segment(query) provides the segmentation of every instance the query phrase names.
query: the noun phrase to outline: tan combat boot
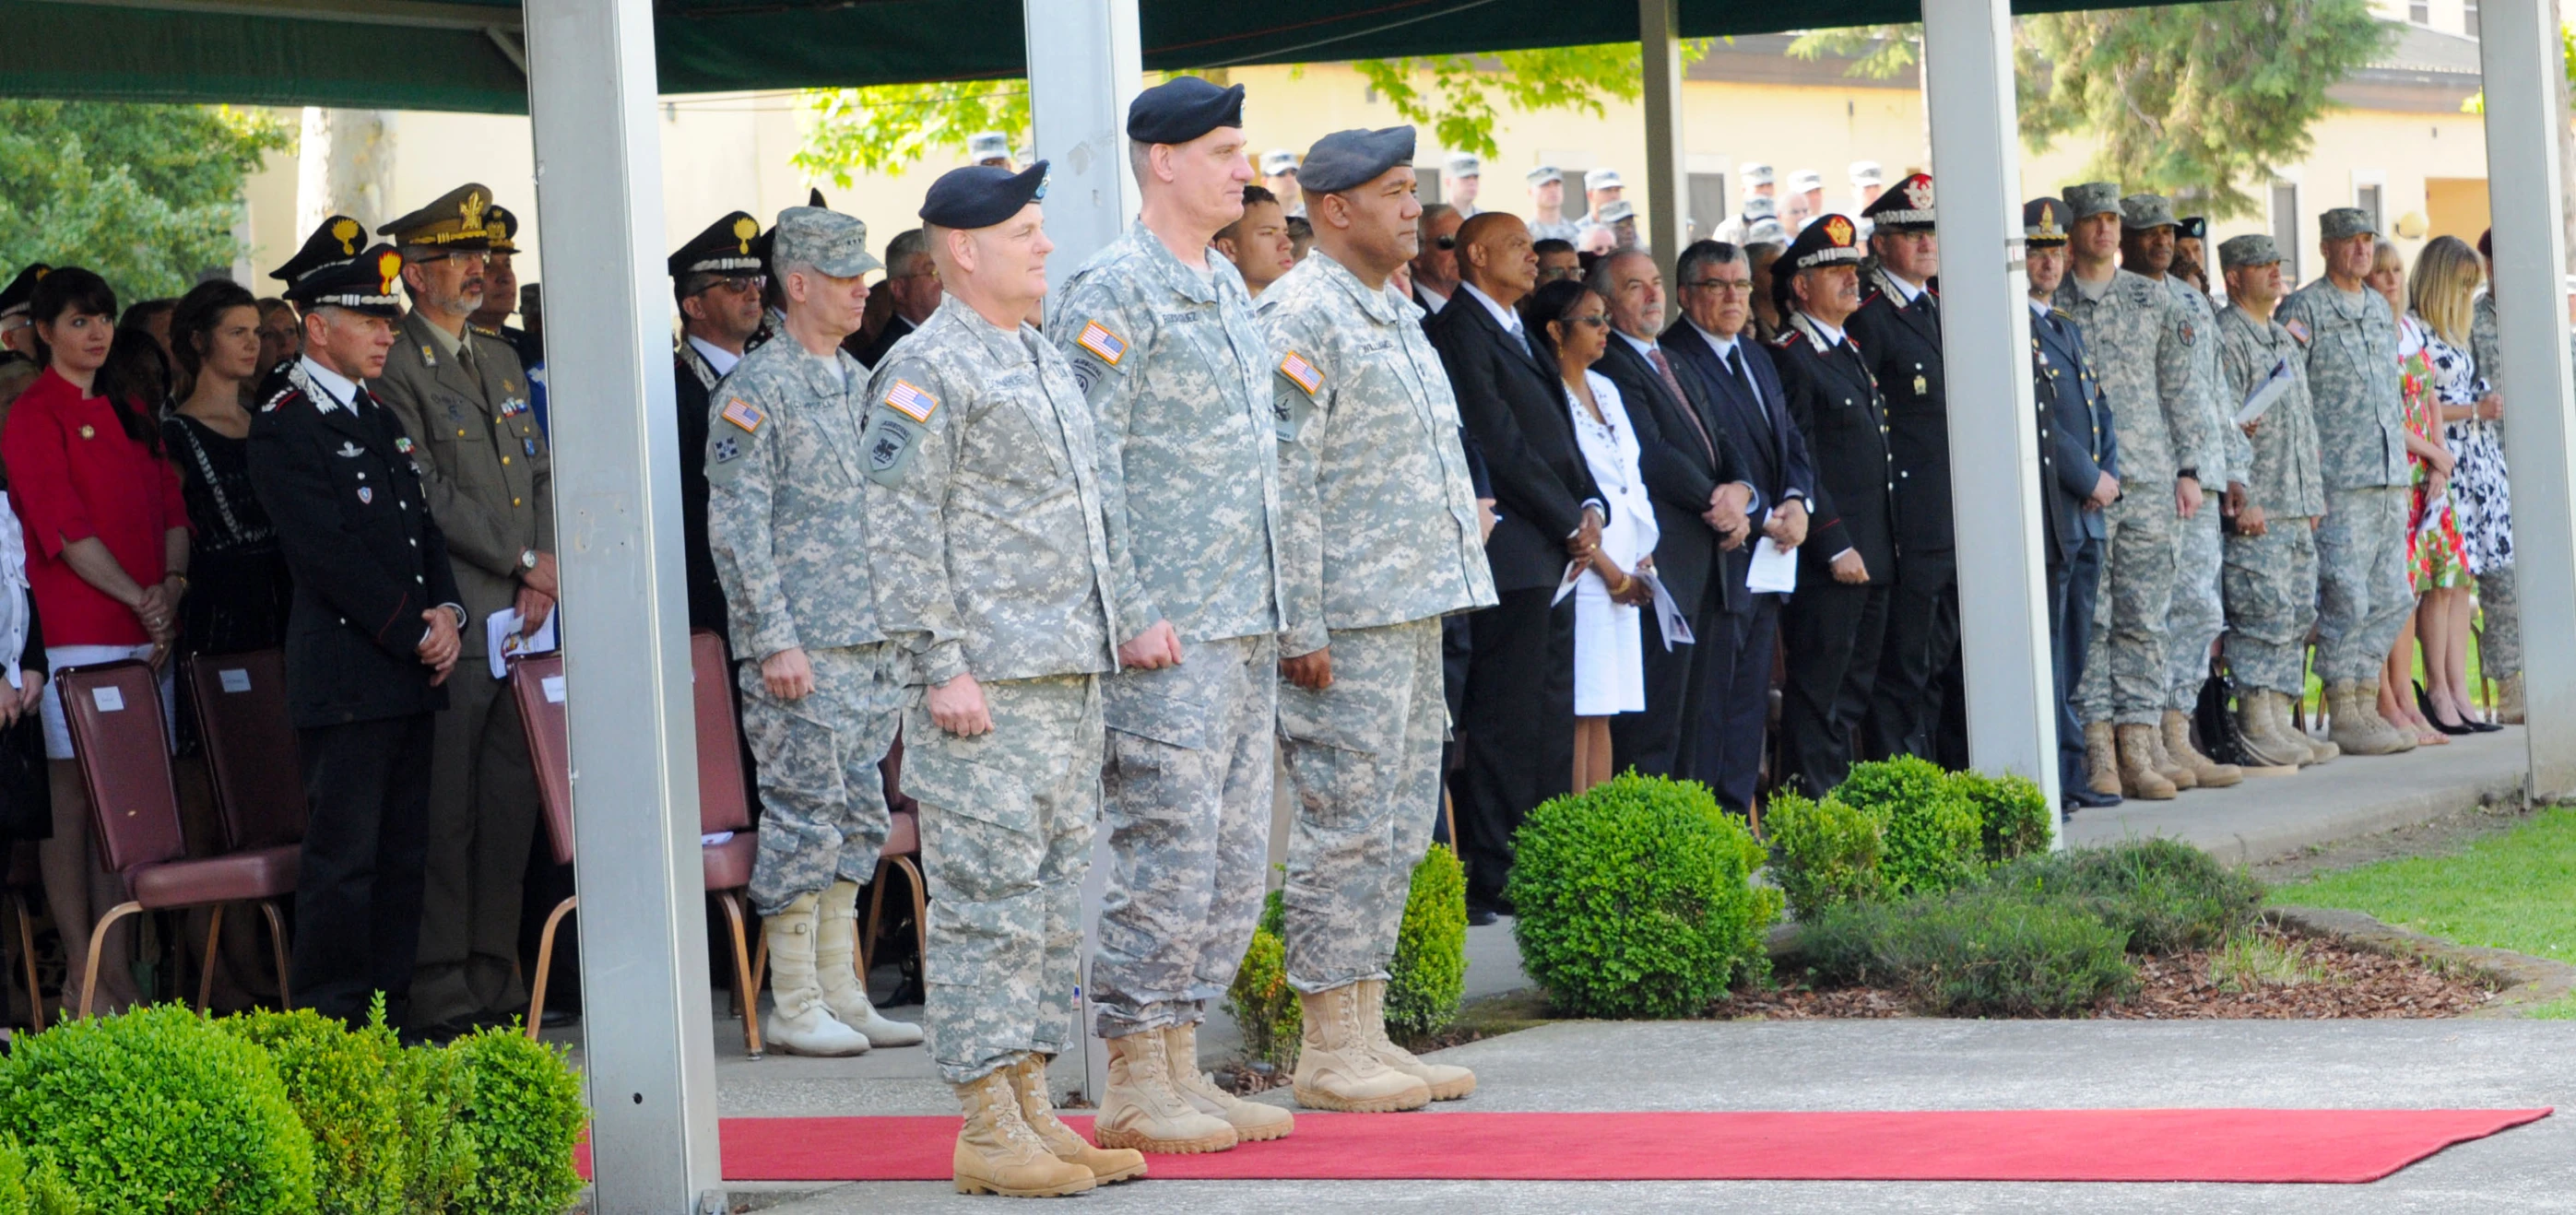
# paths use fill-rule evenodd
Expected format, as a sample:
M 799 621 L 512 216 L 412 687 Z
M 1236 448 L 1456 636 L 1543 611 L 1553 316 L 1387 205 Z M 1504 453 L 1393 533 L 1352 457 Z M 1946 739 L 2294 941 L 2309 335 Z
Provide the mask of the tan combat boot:
M 1368 1037 L 1369 1047 L 1381 1062 L 1393 1070 L 1412 1076 L 1425 1084 L 1434 1101 L 1457 1100 L 1473 1094 L 1478 1080 L 1470 1069 L 1460 1066 L 1425 1062 L 1391 1041 L 1384 1028 L 1384 997 L 1387 980 L 1373 979 L 1360 981 L 1361 1026 Z
M 925 1038 L 918 1025 L 883 1018 L 872 1005 L 856 966 L 856 901 L 859 890 L 857 883 L 840 879 L 824 892 L 818 908 L 815 961 L 824 1003 L 834 1018 L 865 1035 L 873 1046 L 905 1046 L 920 1044 Z
M 2218 763 L 2197 750 L 2191 740 L 2191 724 L 2189 716 L 2179 711 L 2167 710 L 2162 716 L 2162 737 L 2167 753 L 2192 775 L 2200 788 L 2224 788 L 2241 784 L 2244 772 L 2236 765 Z
M 2142 800 L 2169 800 L 2177 796 L 2177 788 L 2159 773 L 2154 766 L 2153 742 L 2156 728 L 2142 724 L 2118 724 L 2115 729 L 2121 797 Z
M 1225 1091 L 1197 1066 L 1196 1024 L 1183 1022 L 1165 1028 L 1162 1033 L 1166 1061 L 1175 1087 L 1198 1111 L 1219 1117 L 1234 1128 L 1239 1142 L 1262 1142 L 1287 1137 L 1294 1129 L 1294 1116 L 1289 1110 L 1270 1105 L 1242 1100 Z
M 2257 689 L 2250 689 L 2240 693 L 2237 717 L 2243 749 L 2254 764 L 2243 769 L 2246 776 L 2270 776 L 2294 774 L 2300 766 L 2308 762 L 2308 751 L 2304 744 L 2281 734 L 2273 719 L 2272 701 L 2280 694 Z
M 1160 1031 L 1143 1031 L 1107 1040 L 1110 1059 L 1106 1088 L 1095 1123 L 1095 1136 L 1103 1146 L 1133 1148 L 1152 1153 L 1191 1154 L 1231 1150 L 1239 1141 L 1234 1129 L 1224 1118 L 1200 1111 L 1172 1084 Z
M 2113 727 L 2108 721 L 2088 723 L 2084 725 L 2087 783 L 2092 793 L 2108 796 L 2119 796 L 2121 787 Z
M 1359 984 L 1352 983 L 1314 994 L 1300 993 L 1303 1026 L 1299 1059 L 1291 1081 L 1296 1101 L 1309 1108 L 1364 1113 L 1380 1113 L 1423 1108 L 1432 1099 L 1428 1086 L 1417 1077 L 1389 1068 L 1371 1049 L 1359 1012 Z
M 2293 698 L 2287 694 L 2276 693 L 2271 705 L 2273 720 L 2281 736 L 2305 746 L 2311 764 L 2324 763 L 2340 756 L 2342 750 L 2333 742 L 2315 738 L 2294 720 L 2292 714 Z
M 2381 755 L 2400 753 L 2415 748 L 2413 739 L 2397 731 L 2376 715 L 2374 703 L 2376 690 L 2350 680 L 2327 686 L 2326 694 L 2331 721 L 2329 736 L 2344 754 Z
M 1147 1165 L 1142 1154 L 1133 1150 L 1097 1147 L 1082 1138 L 1056 1116 L 1047 1084 L 1048 1058 L 1033 1053 L 1025 1055 L 1007 1069 L 1015 1096 L 1019 1117 L 1056 1159 L 1082 1166 L 1090 1172 L 1099 1186 L 1111 1184 L 1146 1175 Z
M 871 1048 L 870 1038 L 837 1019 L 825 1004 L 817 973 L 817 945 L 818 895 L 810 893 L 798 897 L 783 910 L 764 918 L 763 931 L 768 951 L 774 1008 L 762 1027 L 769 1048 L 801 1055 L 835 1057 L 862 1054 Z
M 1087 1192 L 1097 1183 L 1091 1169 L 1056 1157 L 1020 1116 L 1008 1067 L 955 1087 L 965 1117 L 951 1158 L 955 1191 L 966 1194 L 987 1193 L 1007 1197 L 1053 1197 Z
M 2517 673 L 2497 681 L 2494 696 L 2494 723 L 2504 725 L 2525 725 L 2524 687 L 2523 676 Z
M 2193 770 L 2185 766 L 2167 751 L 2163 734 L 2158 726 L 2147 726 L 2150 747 L 2151 761 L 2155 771 L 2178 790 L 2189 790 L 2199 786 Z

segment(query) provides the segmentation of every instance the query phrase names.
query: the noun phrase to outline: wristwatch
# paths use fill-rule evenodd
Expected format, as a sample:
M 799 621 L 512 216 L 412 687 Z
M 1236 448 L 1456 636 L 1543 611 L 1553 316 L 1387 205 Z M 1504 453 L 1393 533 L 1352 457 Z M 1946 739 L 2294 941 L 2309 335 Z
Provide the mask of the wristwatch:
M 2196 467 L 2178 468 L 2176 475 L 2178 479 L 2188 478 L 2196 481 L 2200 480 Z
M 531 547 L 523 550 L 518 559 L 519 566 L 525 571 L 532 571 L 538 567 L 539 561 L 539 552 Z

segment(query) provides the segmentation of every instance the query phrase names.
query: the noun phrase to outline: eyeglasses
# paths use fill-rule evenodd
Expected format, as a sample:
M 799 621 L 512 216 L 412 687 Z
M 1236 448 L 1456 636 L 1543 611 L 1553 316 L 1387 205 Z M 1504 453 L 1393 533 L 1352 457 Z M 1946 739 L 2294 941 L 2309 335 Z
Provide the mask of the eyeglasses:
M 476 250 L 422 255 L 409 258 L 409 264 L 420 265 L 443 261 L 456 260 L 467 262 L 471 266 L 480 266 L 488 263 L 492 255 L 486 251 Z
M 1753 285 L 1751 279 L 1718 279 L 1710 278 L 1688 281 L 1682 284 L 1684 290 L 1697 289 L 1714 290 L 1722 293 L 1741 294 L 1749 294 Z
M 1433 246 L 1437 249 L 1444 251 L 1454 250 L 1457 244 L 1457 237 L 1453 234 L 1436 237 L 1432 242 Z
M 719 288 L 736 293 L 757 293 L 765 290 L 767 276 L 757 275 L 727 276 L 714 279 L 699 289 L 699 295 Z
M 1584 325 L 1596 329 L 1606 328 L 1610 322 L 1606 315 L 1597 313 L 1564 318 L 1567 323 Z

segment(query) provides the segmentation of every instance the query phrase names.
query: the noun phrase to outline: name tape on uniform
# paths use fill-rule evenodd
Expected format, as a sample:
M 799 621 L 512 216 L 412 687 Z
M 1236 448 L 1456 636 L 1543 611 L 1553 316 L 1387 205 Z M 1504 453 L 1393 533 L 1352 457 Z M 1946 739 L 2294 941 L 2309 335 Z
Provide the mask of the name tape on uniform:
M 884 398 L 886 404 L 916 422 L 925 424 L 940 406 L 939 398 L 905 380 L 897 379 Z
M 747 432 L 755 432 L 765 420 L 765 414 L 759 409 L 738 397 L 730 399 L 721 413 L 722 418 Z

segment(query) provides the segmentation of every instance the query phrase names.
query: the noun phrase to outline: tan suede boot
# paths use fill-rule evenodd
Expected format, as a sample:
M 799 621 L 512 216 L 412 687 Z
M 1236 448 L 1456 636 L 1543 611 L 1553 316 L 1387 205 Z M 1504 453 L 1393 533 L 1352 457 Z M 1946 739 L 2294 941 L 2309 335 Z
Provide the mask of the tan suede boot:
M 2153 741 L 2156 727 L 2140 724 L 2118 724 L 2115 729 L 2121 789 L 2120 794 L 2125 798 L 2144 800 L 2169 800 L 2177 796 L 2177 788 L 2154 768 Z
M 2242 745 L 2253 765 L 2243 769 L 2245 776 L 2272 776 L 2293 774 L 2308 761 L 2308 751 L 2303 743 L 2282 735 L 2272 719 L 2272 703 L 2281 694 L 2250 688 L 2240 694 L 2237 718 Z
M 2179 711 L 2167 710 L 2162 717 L 2162 736 L 2167 753 L 2189 772 L 2201 788 L 2222 788 L 2235 786 L 2242 782 L 2244 772 L 2236 765 L 2218 763 L 2197 750 L 2191 739 L 2191 725 L 2189 716 Z
M 1148 1167 L 1142 1154 L 1134 1150 L 1096 1147 L 1063 1123 L 1055 1114 L 1047 1083 L 1047 1057 L 1029 1053 L 1007 1069 L 1017 1101 L 1017 1111 L 1022 1121 L 1055 1158 L 1085 1167 L 1101 1186 L 1144 1176 Z
M 1371 1050 L 1387 1067 L 1422 1081 L 1435 1101 L 1457 1100 L 1472 1094 L 1477 1086 L 1477 1078 L 1471 1070 L 1462 1066 L 1425 1062 L 1391 1041 L 1384 1028 L 1384 999 L 1387 981 L 1372 979 L 1358 983 L 1361 1024 Z
M 2189 790 L 2199 786 L 2193 770 L 2185 766 L 2167 751 L 2163 734 L 2157 726 L 2149 726 L 2148 731 L 2153 766 L 2157 773 L 2179 790 Z
M 2416 745 L 2413 739 L 2390 726 L 2375 713 L 2375 688 L 2346 680 L 2327 687 L 2328 710 L 2331 715 L 2330 737 L 2344 753 L 2359 755 L 2387 755 L 2412 750 Z
M 2091 791 L 2099 795 L 2114 796 L 2120 795 L 2121 787 L 2113 727 L 2108 721 L 2088 723 L 2084 725 L 2087 783 Z
M 1348 1112 L 1377 1113 L 1419 1109 L 1431 1102 L 1429 1087 L 1419 1078 L 1390 1068 L 1372 1050 L 1359 1013 L 1359 984 L 1354 983 L 1313 994 L 1300 993 L 1303 1026 L 1299 1059 L 1291 1082 L 1296 1101 L 1310 1108 Z
M 762 921 L 768 951 L 774 1008 L 761 1027 L 769 1049 L 810 1056 L 839 1057 L 861 1054 L 870 1049 L 871 1041 L 857 1030 L 839 1021 L 826 1006 L 817 973 L 816 937 L 818 895 L 806 893 Z
M 2306 748 L 2311 765 L 2327 762 L 2342 755 L 2340 748 L 2330 741 L 2317 739 L 2294 721 L 2292 714 L 2293 699 L 2289 694 L 2277 693 L 2270 706 L 2274 722 L 2281 736 L 2296 742 Z
M 1093 1172 L 1082 1165 L 1057 1158 L 1021 1118 L 1007 1067 L 954 1087 L 965 1115 L 951 1161 L 956 1192 L 1014 1197 L 1053 1197 L 1087 1192 L 1097 1184 Z
M 1197 1110 L 1221 1118 L 1234 1128 L 1239 1142 L 1262 1142 L 1287 1137 L 1294 1129 L 1294 1115 L 1286 1109 L 1262 1103 L 1244 1101 L 1219 1087 L 1197 1064 L 1196 1024 L 1183 1022 L 1165 1028 L 1162 1032 L 1166 1061 L 1175 1087 Z
M 854 882 L 840 879 L 825 891 L 818 905 L 815 962 L 824 1003 L 835 1019 L 865 1035 L 873 1047 L 906 1046 L 920 1044 L 925 1037 L 918 1025 L 886 1019 L 873 1007 L 856 967 L 856 901 L 860 886 Z
M 1107 1040 L 1110 1057 L 1107 1085 L 1095 1123 L 1095 1136 L 1103 1146 L 1134 1148 L 1153 1153 L 1192 1154 L 1231 1150 L 1239 1141 L 1234 1129 L 1222 1118 L 1200 1111 L 1172 1085 L 1160 1031 L 1145 1031 Z
M 2525 725 L 2524 687 L 2523 676 L 2517 673 L 2497 681 L 2494 696 L 2495 723 L 2505 725 Z

